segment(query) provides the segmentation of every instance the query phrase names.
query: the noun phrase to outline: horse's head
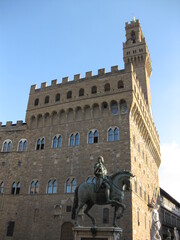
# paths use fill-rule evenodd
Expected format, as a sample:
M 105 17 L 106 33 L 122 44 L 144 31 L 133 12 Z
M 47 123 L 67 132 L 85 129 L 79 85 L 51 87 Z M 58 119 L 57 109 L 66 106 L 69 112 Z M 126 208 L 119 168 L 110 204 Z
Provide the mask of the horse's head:
M 131 172 L 125 170 L 120 172 L 119 172 L 113 175 L 113 178 L 116 183 L 123 191 L 126 190 L 130 190 L 132 189 L 131 185 L 132 187 L 131 181 L 134 176 Z

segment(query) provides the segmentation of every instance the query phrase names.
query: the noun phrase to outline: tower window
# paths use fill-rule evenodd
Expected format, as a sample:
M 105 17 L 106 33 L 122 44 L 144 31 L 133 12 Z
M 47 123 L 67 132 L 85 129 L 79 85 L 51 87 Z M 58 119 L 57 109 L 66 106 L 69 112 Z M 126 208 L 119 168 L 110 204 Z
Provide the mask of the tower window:
M 122 80 L 121 80 L 119 81 L 118 82 L 118 89 L 120 89 L 124 88 L 124 85 Z
M 45 99 L 45 103 L 44 101 L 45 104 L 49 103 L 49 96 L 46 96 Z
M 118 113 L 118 105 L 116 101 L 112 101 L 111 104 L 111 111 L 113 115 L 117 115 Z
M 61 94 L 57 93 L 55 99 L 56 102 L 60 101 L 60 95 Z
M 67 94 L 67 99 L 73 98 L 72 97 L 72 91 L 68 91 Z
M 37 97 L 34 102 L 34 106 L 38 106 L 39 102 L 39 99 Z
M 110 84 L 108 83 L 107 82 L 104 86 L 104 90 L 105 92 L 110 91 Z
M 95 86 L 93 86 L 91 90 L 92 95 L 93 94 L 97 93 L 97 87 Z
M 88 135 L 88 144 L 98 143 L 99 134 L 97 130 L 91 130 Z
M 131 34 L 131 39 L 133 43 L 136 43 L 136 38 L 135 31 L 132 31 Z
M 79 91 L 79 96 L 84 96 L 84 89 L 82 87 Z

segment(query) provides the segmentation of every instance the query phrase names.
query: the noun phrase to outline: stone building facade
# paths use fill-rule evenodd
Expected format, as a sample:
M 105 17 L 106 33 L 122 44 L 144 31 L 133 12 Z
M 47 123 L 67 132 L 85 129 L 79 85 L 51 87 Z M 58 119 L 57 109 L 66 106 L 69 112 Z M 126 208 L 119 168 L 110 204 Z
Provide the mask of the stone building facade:
M 106 73 L 104 68 L 99 70 L 97 76 L 88 71 L 82 79 L 79 74 L 74 75 L 74 80 L 69 81 L 68 77 L 62 79 L 62 83 L 53 80 L 49 87 L 44 82 L 39 89 L 35 85 L 31 86 L 26 116 L 26 123 L 19 121 L 15 124 L 8 122 L 0 127 L 0 144 L 1 148 L 0 157 L 0 233 L 1 239 L 52 240 L 72 240 L 72 229 L 71 210 L 73 199 L 73 193 L 76 186 L 83 181 L 93 181 L 93 169 L 99 155 L 103 155 L 109 174 L 125 169 L 130 171 L 136 176 L 132 183 L 132 191 L 125 193 L 125 201 L 127 208 L 124 216 L 119 223 L 124 233 L 124 239 L 129 240 L 151 240 L 152 216 L 152 210 L 159 195 L 159 187 L 158 170 L 161 160 L 159 138 L 153 119 L 150 88 L 151 62 L 147 45 L 138 20 L 126 23 L 126 41 L 123 46 L 124 69 L 120 70 L 115 66 L 111 67 L 111 72 Z M 98 226 L 112 226 L 112 206 L 95 206 L 92 211 L 96 218 Z M 90 225 L 91 223 L 82 212 L 80 216 L 81 224 Z
M 178 236 L 180 237 L 180 203 L 178 202 L 164 190 L 161 187 L 160 190 L 160 214 L 161 228 L 161 232 L 162 240 L 163 240 L 167 239 L 168 235 L 168 232 L 170 232 L 171 238 L 172 240 L 176 239 L 174 240 L 178 239 L 177 235 Z

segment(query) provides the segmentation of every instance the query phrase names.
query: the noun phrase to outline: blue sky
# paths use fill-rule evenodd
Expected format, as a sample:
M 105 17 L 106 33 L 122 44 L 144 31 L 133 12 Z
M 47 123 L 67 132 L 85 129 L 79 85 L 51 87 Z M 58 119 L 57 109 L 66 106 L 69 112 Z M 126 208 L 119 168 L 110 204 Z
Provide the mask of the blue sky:
M 122 44 L 125 40 L 125 22 L 132 20 L 133 16 L 139 19 L 150 52 L 153 72 L 150 83 L 151 87 L 153 115 L 156 126 L 160 136 L 162 150 L 162 159 L 167 155 L 163 149 L 168 149 L 167 144 L 172 152 L 167 160 L 164 160 L 160 173 L 162 177 L 164 173 L 162 170 L 174 161 L 174 172 L 180 165 L 179 153 L 180 149 L 180 79 L 179 75 L 180 63 L 180 0 L 153 0 L 149 1 L 137 0 L 128 0 L 124 1 L 118 0 L 14 0 L 0 0 L 0 7 L 0 121 L 4 124 L 9 121 L 25 120 L 26 111 L 30 86 L 34 84 L 40 87 L 41 82 L 45 82 L 49 85 L 54 78 L 61 82 L 62 77 L 69 76 L 72 80 L 74 74 L 81 73 L 82 78 L 86 71 L 92 71 L 96 75 L 98 68 L 106 68 L 106 71 L 110 71 L 110 67 L 114 65 L 119 65 L 120 70 L 124 68 L 122 49 Z M 161 186 L 180 201 L 180 195 L 176 195 L 176 191 L 170 190 L 173 182 L 169 181 L 169 188 L 164 180 L 160 178 Z M 177 177 L 176 181 L 180 181 Z

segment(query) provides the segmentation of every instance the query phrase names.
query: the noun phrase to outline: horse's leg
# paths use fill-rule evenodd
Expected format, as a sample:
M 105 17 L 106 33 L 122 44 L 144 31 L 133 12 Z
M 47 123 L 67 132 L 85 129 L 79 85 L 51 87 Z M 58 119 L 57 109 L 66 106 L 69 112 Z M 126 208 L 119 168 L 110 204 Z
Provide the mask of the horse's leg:
M 87 206 L 84 212 L 92 221 L 94 228 L 96 226 L 96 222 L 95 218 L 92 217 L 92 215 L 90 215 L 88 211 L 91 209 L 94 204 L 95 203 L 90 203 L 90 201 L 87 205 Z
M 79 226 L 78 219 L 78 214 L 81 209 L 84 205 L 84 203 L 79 203 L 79 204 L 76 210 L 75 215 L 75 226 Z
M 119 206 L 117 205 L 115 206 L 114 207 L 114 211 L 113 224 L 114 227 L 118 227 L 116 220 L 117 220 L 117 212 L 119 208 Z
M 125 208 L 126 210 L 126 205 L 122 203 L 119 203 L 119 207 L 123 208 L 122 209 L 122 210 L 119 216 L 118 217 L 119 220 L 122 216 L 123 218 L 124 212 Z

